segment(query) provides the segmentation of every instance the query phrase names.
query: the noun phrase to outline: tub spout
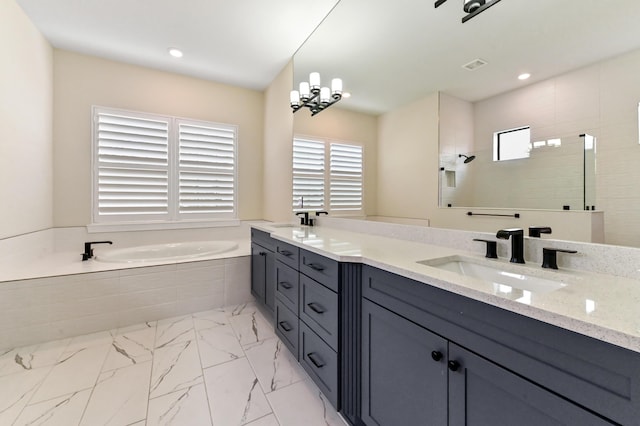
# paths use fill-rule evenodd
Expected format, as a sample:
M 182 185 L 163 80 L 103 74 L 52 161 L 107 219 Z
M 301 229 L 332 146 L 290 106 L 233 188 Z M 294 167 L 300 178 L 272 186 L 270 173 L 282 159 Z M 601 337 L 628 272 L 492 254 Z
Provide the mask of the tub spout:
M 84 253 L 82 253 L 82 260 L 85 261 L 93 257 L 93 250 L 92 245 L 95 244 L 113 244 L 112 241 L 95 241 L 93 242 L 85 242 L 84 245 Z

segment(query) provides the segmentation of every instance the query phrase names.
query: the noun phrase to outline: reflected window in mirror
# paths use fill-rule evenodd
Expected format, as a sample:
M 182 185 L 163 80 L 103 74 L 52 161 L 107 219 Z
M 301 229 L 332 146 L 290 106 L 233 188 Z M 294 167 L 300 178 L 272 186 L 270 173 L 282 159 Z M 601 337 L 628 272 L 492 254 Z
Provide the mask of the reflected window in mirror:
M 364 215 L 363 185 L 363 148 L 361 144 L 350 142 L 340 142 L 319 138 L 295 136 L 293 142 L 293 212 L 325 210 L 337 215 Z
M 499 131 L 494 133 L 494 153 L 493 157 L 494 161 L 504 161 L 516 159 L 529 158 L 531 147 L 530 126 Z

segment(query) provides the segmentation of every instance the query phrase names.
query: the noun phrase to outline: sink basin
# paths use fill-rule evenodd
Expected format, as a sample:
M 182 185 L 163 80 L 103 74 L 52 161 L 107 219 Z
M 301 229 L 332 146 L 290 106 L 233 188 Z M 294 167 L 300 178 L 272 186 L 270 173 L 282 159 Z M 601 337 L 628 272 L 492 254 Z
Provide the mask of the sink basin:
M 273 227 L 274 228 L 291 228 L 300 226 L 288 223 L 282 223 L 278 224 L 270 224 L 269 226 Z
M 502 293 L 510 293 L 513 288 L 527 291 L 538 294 L 545 294 L 565 287 L 567 284 L 563 282 L 544 278 L 532 275 L 525 270 L 525 268 L 514 265 L 507 265 L 489 261 L 483 262 L 479 260 L 455 256 L 446 258 L 432 259 L 418 262 L 418 263 L 439 269 L 456 273 L 461 275 L 479 279 L 494 284 L 495 290 Z

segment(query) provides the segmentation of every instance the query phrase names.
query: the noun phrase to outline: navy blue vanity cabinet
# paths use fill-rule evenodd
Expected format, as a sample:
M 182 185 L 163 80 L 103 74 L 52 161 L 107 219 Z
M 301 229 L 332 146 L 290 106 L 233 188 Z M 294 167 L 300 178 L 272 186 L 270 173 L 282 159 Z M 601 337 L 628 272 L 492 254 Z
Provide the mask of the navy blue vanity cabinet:
M 339 364 L 338 347 L 340 314 L 338 300 L 338 292 L 340 287 L 339 276 L 339 263 L 320 255 L 304 250 L 300 250 L 299 264 L 300 278 L 299 307 L 300 328 L 299 337 L 299 359 L 300 363 L 334 407 L 339 408 Z
M 362 303 L 363 316 L 362 329 L 363 333 L 362 364 L 363 377 L 362 392 L 362 420 L 368 425 L 447 425 L 447 340 L 365 299 Z
M 477 425 L 516 425 L 520 426 L 563 425 L 590 426 L 615 424 L 515 374 L 460 346 L 449 342 L 449 420 L 448 424 L 454 426 Z
M 626 349 L 422 283 L 365 265 L 362 269 L 362 330 L 361 410 L 360 418 L 367 425 L 427 424 L 440 425 L 600 425 L 607 424 L 640 425 L 640 354 Z
M 288 348 L 293 355 L 298 359 L 298 348 L 299 326 L 298 310 L 299 294 L 299 271 L 284 263 L 280 259 L 281 255 L 279 253 L 276 257 L 276 324 L 275 331 Z
M 252 228 L 251 233 L 252 238 L 251 249 L 251 292 L 259 304 L 267 314 L 273 318 L 275 313 L 275 284 L 276 280 L 275 267 L 275 252 L 276 242 L 270 237 L 268 233 Z

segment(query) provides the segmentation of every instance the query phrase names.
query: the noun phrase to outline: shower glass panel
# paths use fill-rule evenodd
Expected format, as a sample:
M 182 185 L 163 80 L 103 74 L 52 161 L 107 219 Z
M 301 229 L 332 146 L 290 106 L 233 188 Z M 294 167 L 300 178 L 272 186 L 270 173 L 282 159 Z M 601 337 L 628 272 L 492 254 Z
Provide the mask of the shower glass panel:
M 440 207 L 467 207 L 545 209 L 561 210 L 566 208 L 578 210 L 597 208 L 595 201 L 595 161 L 596 157 L 595 138 L 588 135 L 581 136 L 574 134 L 533 140 L 528 158 L 524 158 L 504 161 L 493 161 L 493 149 L 472 151 L 467 149 L 463 154 L 476 157 L 473 162 L 465 163 L 453 150 L 440 156 Z

